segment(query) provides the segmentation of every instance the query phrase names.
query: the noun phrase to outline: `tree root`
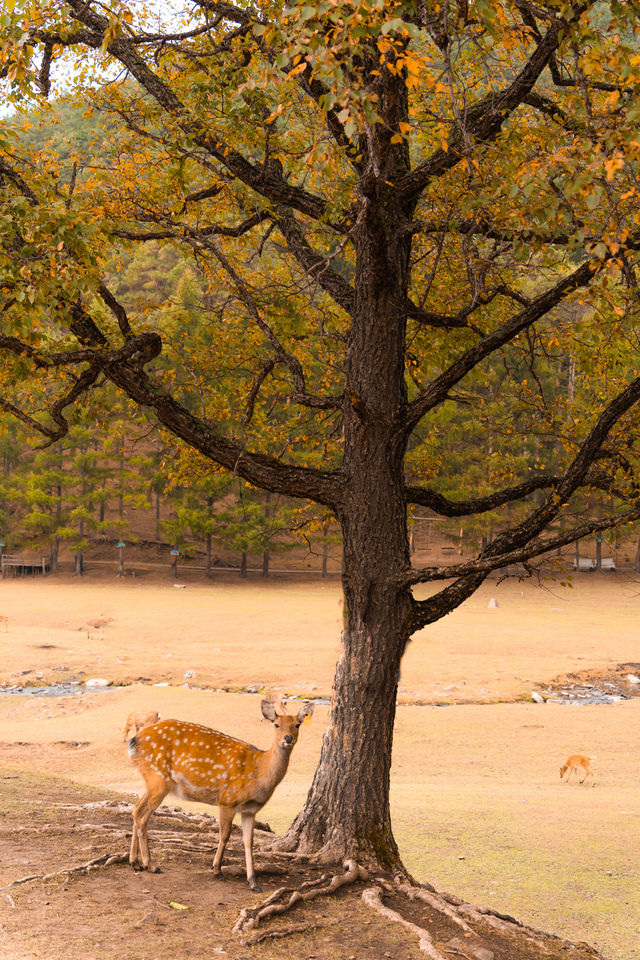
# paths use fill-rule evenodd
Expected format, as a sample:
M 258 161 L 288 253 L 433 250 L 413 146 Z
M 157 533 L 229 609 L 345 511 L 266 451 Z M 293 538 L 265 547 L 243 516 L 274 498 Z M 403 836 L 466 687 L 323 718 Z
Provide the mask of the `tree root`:
M 474 932 L 467 922 L 458 915 L 452 907 L 448 905 L 445 899 L 437 892 L 411 886 L 397 877 L 394 882 L 394 887 L 392 888 L 387 884 L 383 883 L 380 885 L 403 894 L 410 900 L 421 900 L 445 916 L 458 926 L 464 931 L 469 933 Z
M 317 880 L 304 882 L 298 889 L 285 887 L 280 888 L 255 907 L 243 909 L 233 929 L 234 933 L 241 934 L 256 927 L 261 921 L 278 914 L 282 914 L 293 907 L 298 903 L 308 901 L 322 895 L 329 895 L 344 886 L 353 883 L 360 879 L 364 880 L 368 879 L 368 872 L 352 860 L 347 860 L 343 865 L 345 873 L 341 875 L 336 874 L 330 879 L 326 874 Z
M 441 952 L 436 948 L 430 935 L 427 930 L 405 919 L 399 913 L 384 905 L 382 901 L 382 891 L 378 885 L 363 891 L 362 896 L 363 902 L 387 919 L 400 924 L 418 936 L 420 950 L 433 960 L 447 960 Z
M 36 881 L 47 881 L 64 877 L 85 873 L 87 874 L 101 866 L 109 866 L 116 863 L 121 863 L 128 862 L 128 854 L 104 854 L 99 857 L 93 859 L 84 864 L 74 867 L 68 868 L 49 874 L 40 874 L 30 875 L 13 881 L 0 888 L 0 892 L 4 892 L 13 887 Z
M 445 945 L 453 949 L 444 952 L 453 952 L 470 960 L 489 951 L 479 946 L 478 940 L 488 936 L 487 927 L 509 939 L 518 938 L 539 949 L 543 954 L 549 954 L 549 941 L 562 944 L 565 949 L 571 946 L 567 941 L 552 934 L 547 934 L 526 925 L 511 916 L 486 908 L 475 906 L 449 894 L 437 892 L 434 888 L 414 887 L 407 883 L 403 877 L 395 876 L 393 884 L 380 877 L 375 878 L 376 887 L 363 892 L 363 900 L 383 915 L 400 923 L 419 937 L 420 949 L 435 960 L 445 960 L 433 942 L 429 932 L 405 919 L 398 913 L 385 906 L 381 898 L 383 890 L 391 894 L 406 896 L 411 901 L 420 900 L 449 921 L 460 927 L 466 937 L 470 938 L 466 953 L 453 939 Z M 594 958 L 597 953 L 593 951 Z
M 242 941 L 243 945 L 247 946 L 251 946 L 268 939 L 279 939 L 287 937 L 294 934 L 336 925 L 343 921 L 338 918 L 327 921 L 311 921 L 307 923 L 294 924 L 275 930 L 269 930 L 256 933 L 252 936 Z

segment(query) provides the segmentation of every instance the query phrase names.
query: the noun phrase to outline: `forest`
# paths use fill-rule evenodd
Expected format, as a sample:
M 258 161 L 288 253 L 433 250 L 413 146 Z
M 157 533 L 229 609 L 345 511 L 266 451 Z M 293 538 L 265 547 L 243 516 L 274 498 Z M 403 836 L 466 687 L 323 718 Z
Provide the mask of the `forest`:
M 136 544 L 143 538 L 160 549 L 177 546 L 184 557 L 203 555 L 206 576 L 210 576 L 218 548 L 243 573 L 250 555 L 267 571 L 270 553 L 305 547 L 319 572 L 326 573 L 328 550 L 339 556 L 340 535 L 329 512 L 319 513 L 310 502 L 304 508 L 286 496 L 272 496 L 196 461 L 184 447 L 111 385 L 106 407 L 74 410 L 70 432 L 54 447 L 45 446 L 10 413 L 0 410 L 0 536 L 6 552 L 33 550 L 46 555 L 55 570 L 61 548 L 70 554 L 124 542 Z M 588 306 L 561 310 L 540 345 L 532 340 L 502 355 L 499 366 L 485 369 L 475 383 L 443 405 L 430 433 L 428 451 L 416 442 L 408 463 L 412 479 L 428 478 L 436 489 L 460 495 L 472 487 L 480 495 L 488 494 L 499 477 L 534 476 L 551 467 L 573 409 L 590 390 L 588 383 L 594 372 L 588 355 L 577 361 L 561 333 L 577 312 L 589 314 Z M 213 325 L 222 323 L 226 304 L 214 295 L 200 264 L 177 245 L 165 245 L 152 238 L 144 245 L 119 244 L 112 252 L 105 272 L 111 289 L 130 314 L 142 317 L 152 312 L 162 325 L 173 360 L 179 360 L 184 378 L 190 377 L 189 358 L 179 345 L 181 328 L 186 324 L 200 347 L 211 339 Z M 109 137 L 113 126 L 108 114 L 83 97 L 53 99 L 37 106 L 30 103 L 2 119 L 0 129 L 27 149 L 46 156 L 61 178 L 88 176 L 89 167 L 109 164 Z M 500 521 L 499 512 L 489 510 L 475 517 L 445 521 L 437 530 L 437 541 L 467 553 L 488 542 Z M 432 544 L 419 534 L 438 512 L 416 506 L 412 516 L 418 543 Z M 491 407 L 491 430 L 478 429 L 472 409 L 478 403 Z M 536 407 L 553 412 L 553 423 L 538 431 L 527 414 Z M 584 494 L 575 497 L 576 516 L 592 509 L 597 517 L 597 500 Z M 637 569 L 636 523 L 624 535 Z M 410 355 L 408 373 L 416 386 L 421 382 L 415 355 Z M 579 551 L 599 554 L 601 541 L 589 538 Z M 445 458 L 455 479 L 439 477 L 439 467 Z M 621 544 L 619 532 L 609 535 L 609 548 Z M 323 443 L 331 443 L 331 426 Z M 227 398 L 231 409 L 237 398 Z

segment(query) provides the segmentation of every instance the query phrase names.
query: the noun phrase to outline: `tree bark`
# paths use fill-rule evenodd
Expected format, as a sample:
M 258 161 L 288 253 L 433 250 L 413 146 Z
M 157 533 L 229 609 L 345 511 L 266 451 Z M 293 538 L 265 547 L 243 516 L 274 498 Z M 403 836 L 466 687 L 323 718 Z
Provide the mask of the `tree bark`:
M 212 533 L 206 533 L 206 550 L 205 573 L 205 578 L 210 579 L 212 578 Z
M 343 474 L 347 493 L 339 517 L 343 538 L 344 625 L 341 654 L 334 679 L 329 723 L 324 736 L 320 761 L 305 806 L 282 841 L 283 846 L 316 852 L 329 862 L 349 855 L 390 869 L 402 867 L 391 824 L 389 793 L 392 742 L 400 664 L 409 635 L 413 600 L 409 589 L 399 584 L 410 563 L 404 483 L 404 413 L 407 401 L 404 368 L 408 248 L 400 236 L 406 219 L 404 212 L 387 208 L 372 195 L 367 201 L 363 226 L 355 240 L 358 261 L 355 311 L 347 352 Z
M 328 545 L 327 541 L 328 533 L 327 524 L 323 523 L 323 533 L 322 556 L 321 573 L 322 579 L 326 579 L 328 574 L 327 564 L 328 566 Z

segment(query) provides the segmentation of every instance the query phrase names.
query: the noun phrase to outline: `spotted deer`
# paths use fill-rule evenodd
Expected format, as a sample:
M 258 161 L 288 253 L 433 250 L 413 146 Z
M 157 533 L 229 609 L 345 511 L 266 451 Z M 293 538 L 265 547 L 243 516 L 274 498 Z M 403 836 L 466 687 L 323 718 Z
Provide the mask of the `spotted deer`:
M 253 891 L 262 891 L 256 882 L 253 860 L 253 833 L 256 814 L 265 805 L 284 776 L 304 717 L 313 713 L 313 703 L 303 705 L 296 716 L 279 715 L 272 703 L 264 699 L 261 704 L 262 715 L 274 725 L 274 740 L 269 750 L 263 750 L 200 724 L 167 719 L 143 730 L 129 741 L 129 755 L 146 784 L 146 791 L 134 807 L 132 837 L 129 860 L 133 867 L 159 873 L 150 856 L 146 827 L 152 814 L 171 790 L 182 798 L 219 806 L 219 842 L 213 863 L 213 875 L 221 877 L 221 865 L 235 814 L 241 815 L 248 884 Z
M 589 775 L 594 779 L 594 775 L 590 765 L 590 761 L 595 758 L 582 755 L 570 755 L 560 769 L 560 777 L 563 778 L 567 770 L 569 771 L 566 782 L 568 782 L 573 772 L 577 775 L 578 768 L 582 767 L 585 773 L 580 783 L 584 782 Z

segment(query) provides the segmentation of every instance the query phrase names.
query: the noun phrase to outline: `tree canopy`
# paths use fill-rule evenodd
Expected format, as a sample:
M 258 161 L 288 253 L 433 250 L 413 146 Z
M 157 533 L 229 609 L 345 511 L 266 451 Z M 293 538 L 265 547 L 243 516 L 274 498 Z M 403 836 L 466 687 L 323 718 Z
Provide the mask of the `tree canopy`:
M 203 0 L 154 8 L 142 3 L 16 0 L 1 18 L 0 72 L 17 110 L 63 94 L 87 105 L 101 143 L 101 158 L 80 142 L 63 157 L 47 150 L 34 154 L 7 124 L 0 145 L 0 286 L 4 322 L 0 343 L 1 405 L 52 444 L 66 434 L 74 405 L 91 403 L 108 380 L 195 453 L 265 490 L 313 501 L 334 514 L 343 529 L 345 626 L 322 757 L 304 810 L 289 831 L 287 843 L 337 857 L 349 851 L 389 864 L 399 862 L 390 823 L 388 786 L 398 670 L 406 643 L 416 631 L 456 608 L 497 567 L 531 560 L 585 535 L 639 519 L 636 442 L 640 388 L 637 354 L 639 215 L 638 159 L 639 7 L 635 2 L 563 0 L 476 2 L 229 3 Z M 408 548 L 407 509 L 415 504 L 444 517 L 495 516 L 493 541 L 465 562 L 412 569 Z M 156 260 L 186 250 L 193 264 L 182 305 L 167 316 L 159 278 L 128 298 L 115 281 L 140 245 L 150 245 Z M 437 586 L 426 600 L 412 595 L 418 582 Z M 189 285 L 198 282 L 205 296 L 189 301 Z

